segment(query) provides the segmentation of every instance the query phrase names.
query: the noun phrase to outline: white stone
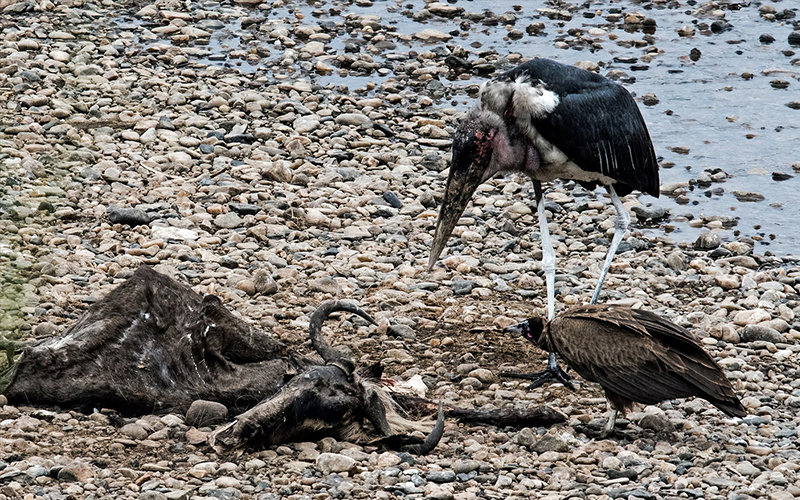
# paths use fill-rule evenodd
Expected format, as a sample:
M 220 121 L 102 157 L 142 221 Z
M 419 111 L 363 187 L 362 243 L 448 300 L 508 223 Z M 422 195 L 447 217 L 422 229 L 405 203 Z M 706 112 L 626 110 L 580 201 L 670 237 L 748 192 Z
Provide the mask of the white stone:
M 333 453 L 322 453 L 316 458 L 315 462 L 316 466 L 323 474 L 327 475 L 334 472 L 343 472 L 351 470 L 354 466 L 356 462 L 353 458 L 344 455 Z

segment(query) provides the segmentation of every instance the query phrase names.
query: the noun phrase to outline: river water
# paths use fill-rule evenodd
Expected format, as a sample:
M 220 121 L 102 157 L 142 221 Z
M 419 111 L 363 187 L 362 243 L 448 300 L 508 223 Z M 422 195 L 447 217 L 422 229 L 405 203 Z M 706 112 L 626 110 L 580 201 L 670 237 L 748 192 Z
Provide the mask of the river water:
M 786 105 L 799 99 L 800 47 L 791 47 L 788 41 L 794 19 L 771 21 L 761 16 L 756 2 L 725 3 L 724 18 L 710 9 L 701 14 L 695 1 L 662 4 L 607 0 L 587 2 L 568 19 L 551 19 L 537 9 L 553 7 L 551 3 L 533 1 L 475 0 L 450 2 L 470 12 L 514 13 L 521 37 L 509 37 L 509 27 L 475 22 L 463 26 L 464 16 L 451 19 L 436 16 L 420 23 L 411 16 L 426 6 L 419 0 L 375 2 L 280 2 L 269 9 L 257 9 L 243 14 L 261 16 L 268 22 L 303 17 L 303 25 L 331 21 L 342 24 L 347 14 L 379 15 L 381 25 L 409 35 L 428 27 L 456 35 L 451 41 L 434 43 L 389 37 L 398 47 L 374 58 L 379 63 L 393 52 L 423 52 L 439 45 L 460 45 L 474 53 L 494 49 L 501 57 L 510 53 L 551 58 L 569 64 L 584 60 L 601 64 L 602 75 L 616 69 L 624 73 L 622 83 L 635 95 L 655 94 L 658 104 L 640 106 L 662 164 L 661 184 L 693 183 L 704 172 L 724 172 L 728 178 L 712 184 L 690 185 L 682 196 L 642 197 L 643 202 L 668 209 L 671 218 L 645 229 L 650 232 L 668 232 L 673 240 L 693 242 L 701 232 L 717 227 L 724 241 L 747 235 L 756 241 L 755 252 L 800 256 L 800 208 L 793 197 L 800 185 L 792 164 L 800 165 L 800 111 Z M 274 72 L 276 77 L 285 70 L 227 57 L 229 53 L 261 43 L 254 30 L 241 28 L 242 7 L 201 1 L 197 7 L 225 14 L 196 58 L 198 62 L 231 66 L 245 73 Z M 448 92 L 436 105 L 466 109 L 473 104 L 465 89 L 491 76 L 471 75 L 467 78 L 441 79 Z M 306 76 L 316 83 L 355 88 L 392 78 L 391 72 L 341 76 L 337 71 L 323 76 L 312 73 Z M 645 35 L 641 26 L 626 31 L 621 23 L 609 24 L 607 14 L 639 12 L 655 21 L 655 28 Z M 166 43 L 133 18 L 119 18 L 120 28 L 150 34 L 141 38 L 141 44 Z M 358 37 L 356 30 L 328 41 L 329 53 L 343 53 L 347 37 Z M 525 28 L 532 23 L 544 23 L 544 30 L 537 35 L 527 34 Z M 790 7 L 789 2 L 766 3 L 780 11 Z M 684 27 L 695 27 L 694 36 L 683 36 L 678 32 Z M 762 43 L 759 39 L 764 33 L 773 36 L 775 43 Z M 576 36 L 592 38 L 592 43 L 576 43 Z M 646 40 L 649 48 L 626 42 Z M 723 227 L 710 223 L 714 218 L 722 219 Z M 646 51 L 652 59 L 641 60 Z M 558 48 L 563 41 L 571 48 Z

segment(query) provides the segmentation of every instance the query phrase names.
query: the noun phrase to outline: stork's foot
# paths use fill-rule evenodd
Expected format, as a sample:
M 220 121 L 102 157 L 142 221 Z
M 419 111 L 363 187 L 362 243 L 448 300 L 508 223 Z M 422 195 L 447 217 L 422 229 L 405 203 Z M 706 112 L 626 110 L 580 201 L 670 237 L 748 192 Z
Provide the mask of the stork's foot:
M 605 439 L 613 437 L 615 434 L 615 428 L 610 428 L 606 426 L 598 433 L 597 438 L 600 439 Z
M 537 388 L 549 382 L 557 382 L 561 383 L 566 387 L 574 391 L 576 388 L 573 377 L 569 375 L 557 365 L 553 366 L 549 366 L 542 372 L 531 374 L 527 374 L 511 372 L 501 372 L 500 376 L 505 377 L 532 380 L 528 387 L 529 390 Z
M 588 438 L 601 440 L 606 439 L 618 439 L 622 438 L 626 435 L 615 428 L 613 429 L 608 429 L 607 427 L 594 425 L 590 423 L 578 423 L 573 426 L 576 433 L 580 433 L 586 435 Z

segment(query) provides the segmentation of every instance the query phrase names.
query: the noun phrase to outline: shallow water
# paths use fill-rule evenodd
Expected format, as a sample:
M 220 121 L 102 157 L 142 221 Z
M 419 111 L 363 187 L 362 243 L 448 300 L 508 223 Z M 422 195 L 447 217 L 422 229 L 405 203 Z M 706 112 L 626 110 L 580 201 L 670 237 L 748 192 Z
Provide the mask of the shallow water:
M 708 227 L 692 227 L 684 220 L 706 216 L 735 217 L 736 227 L 721 230 L 723 241 L 742 235 L 757 239 L 756 252 L 770 251 L 778 255 L 800 255 L 800 235 L 795 228 L 800 211 L 792 196 L 800 187 L 797 176 L 780 182 L 772 179 L 772 172 L 794 175 L 791 165 L 800 161 L 800 111 L 786 107 L 787 102 L 800 100 L 798 77 L 800 66 L 791 66 L 796 56 L 782 53 L 792 49 L 786 40 L 793 27 L 787 22 L 762 20 L 754 3 L 723 12 L 730 29 L 720 33 L 699 29 L 693 37 L 680 37 L 677 30 L 685 25 L 710 24 L 717 18 L 692 16 L 694 8 L 685 4 L 673 9 L 623 1 L 596 1 L 574 13 L 570 21 L 550 20 L 535 9 L 551 5 L 539 2 L 473 0 L 452 2 L 468 11 L 512 12 L 518 17 L 514 28 L 524 33 L 521 39 L 512 39 L 502 24 L 491 27 L 475 21 L 466 36 L 459 35 L 461 20 L 436 17 L 420 24 L 408 15 L 424 8 L 421 0 L 404 1 L 376 1 L 370 6 L 359 6 L 346 2 L 288 2 L 285 6 L 264 11 L 225 6 L 215 2 L 198 2 L 198 8 L 221 13 L 221 23 L 195 60 L 202 63 L 234 67 L 248 74 L 260 69 L 270 76 L 287 77 L 291 70 L 274 64 L 284 50 L 255 29 L 241 29 L 242 16 L 261 16 L 270 21 L 302 15 L 304 25 L 330 21 L 342 23 L 346 14 L 380 14 L 382 25 L 395 28 L 397 33 L 411 34 L 427 27 L 457 34 L 447 45 L 461 45 L 474 53 L 493 48 L 501 55 L 516 52 L 528 57 L 543 56 L 571 64 L 584 59 L 601 63 L 603 75 L 614 69 L 626 72 L 625 86 L 638 97 L 651 92 L 661 101 L 655 106 L 640 105 L 659 156 L 664 160 L 661 172 L 662 184 L 695 180 L 705 169 L 721 169 L 730 176 L 723 182 L 695 188 L 680 199 L 642 197 L 642 202 L 668 208 L 674 219 L 648 231 L 669 231 L 673 240 L 691 242 Z M 604 17 L 612 10 L 642 13 L 658 23 L 650 43 L 658 49 L 649 63 L 639 61 L 645 49 L 620 45 L 620 40 L 643 40 L 642 31 L 626 32 L 620 22 L 612 26 Z M 333 73 L 327 75 L 307 74 L 314 83 L 357 89 L 395 76 L 391 73 L 358 76 Z M 486 78 L 472 75 L 469 79 L 441 80 L 449 90 L 437 106 L 467 108 L 473 102 L 464 89 L 469 85 L 482 83 Z M 593 37 L 600 47 L 592 49 L 585 43 L 582 50 L 557 48 L 553 41 L 574 39 L 568 32 L 572 29 L 603 28 L 619 38 L 613 42 L 607 34 Z M 266 44 L 271 54 L 263 66 L 228 57 L 229 52 Z M 426 44 L 418 40 L 402 41 L 388 36 L 398 46 L 375 57 L 377 63 L 394 53 L 423 52 L 443 43 Z M 354 30 L 347 36 L 335 36 L 328 44 L 332 54 L 344 52 L 346 38 L 360 36 Z M 764 202 L 740 202 L 733 191 L 762 193 Z M 144 29 L 140 21 L 120 18 L 121 28 L 141 33 Z M 527 35 L 524 28 L 533 22 L 543 22 L 546 30 L 538 36 Z M 770 33 L 777 41 L 767 46 L 758 41 L 761 33 Z M 142 44 L 167 43 L 163 38 L 149 36 L 141 39 Z M 788 81 L 788 89 L 773 88 L 772 80 Z M 602 11 L 602 16 L 584 17 L 583 12 Z M 689 58 L 693 48 L 700 51 L 699 58 Z M 774 4 L 779 10 L 790 7 L 783 2 Z M 754 75 L 752 79 L 742 78 L 743 72 Z

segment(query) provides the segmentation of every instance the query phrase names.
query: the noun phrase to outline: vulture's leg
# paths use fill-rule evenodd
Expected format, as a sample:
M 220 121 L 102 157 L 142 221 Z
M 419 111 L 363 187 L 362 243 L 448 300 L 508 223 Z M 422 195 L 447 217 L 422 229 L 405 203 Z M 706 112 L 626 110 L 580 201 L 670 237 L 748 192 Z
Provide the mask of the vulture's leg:
M 606 188 L 617 213 L 617 217 L 615 223 L 615 233 L 610 244 L 596 288 L 591 299 L 590 304 L 595 304 L 599 297 L 603 284 L 620 243 L 626 232 L 631 220 L 629 215 L 615 191 L 612 185 L 608 185 Z
M 545 213 L 543 191 L 540 181 L 533 181 L 540 227 L 542 254 L 543 254 L 542 265 L 546 281 L 548 320 L 552 320 L 554 316 L 554 285 L 556 257 L 549 234 L 547 217 Z M 549 353 L 547 366 L 543 372 L 532 374 L 529 389 L 533 389 L 551 381 L 560 382 L 569 388 L 574 390 L 571 376 L 565 373 L 558 364 L 554 353 Z
M 600 438 L 606 438 L 610 436 L 614 433 L 615 425 L 618 414 L 618 410 L 612 408 L 610 414 L 608 421 L 599 435 Z

